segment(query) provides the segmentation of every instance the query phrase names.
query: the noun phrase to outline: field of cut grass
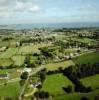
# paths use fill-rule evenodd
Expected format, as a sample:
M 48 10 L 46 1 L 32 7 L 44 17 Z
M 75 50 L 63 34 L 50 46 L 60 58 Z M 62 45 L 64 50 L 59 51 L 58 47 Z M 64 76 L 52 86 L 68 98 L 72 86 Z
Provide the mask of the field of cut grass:
M 56 95 L 54 96 L 65 94 L 65 90 L 64 92 L 63 87 L 65 87 L 69 85 L 72 85 L 71 81 L 66 77 L 61 74 L 54 74 L 56 75 L 51 75 L 47 76 L 43 84 L 42 90 L 47 91 L 52 95 Z
M 11 59 L 8 59 L 0 58 L 0 66 L 8 66 L 14 63 L 13 62 Z
M 19 48 L 10 48 L 6 50 L 6 51 L 1 53 L 0 58 L 10 58 L 17 53 L 18 49 Z
M 52 63 L 44 65 L 47 69 L 47 70 L 51 70 L 52 72 L 52 70 L 56 70 L 61 67 L 64 69 L 65 68 L 71 66 L 69 65 L 74 65 L 73 61 L 71 60 L 67 60 L 69 61 L 65 61 L 56 63 Z
M 14 65 L 20 66 L 24 63 L 25 57 L 26 56 L 17 55 L 15 56 L 13 56 L 12 59 L 14 61 Z
M 1 85 L 0 88 L 0 95 L 1 97 L 5 97 L 12 96 L 10 97 L 17 96 L 18 96 L 20 92 L 21 88 L 19 82 L 11 82 L 13 83 L 8 83 L 5 85 Z
M 91 53 L 85 54 L 73 59 L 74 63 L 84 63 L 84 64 L 88 63 L 92 63 L 99 62 L 99 52 L 95 52 Z
M 99 74 L 95 75 L 81 79 L 81 82 L 86 86 L 91 86 L 93 90 L 94 89 L 99 89 Z

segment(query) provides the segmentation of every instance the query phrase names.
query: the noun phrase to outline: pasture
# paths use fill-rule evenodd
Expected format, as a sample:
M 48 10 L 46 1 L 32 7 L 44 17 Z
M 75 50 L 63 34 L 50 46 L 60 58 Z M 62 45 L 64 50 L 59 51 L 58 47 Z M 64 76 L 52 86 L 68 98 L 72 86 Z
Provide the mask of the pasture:
M 8 83 L 0 86 L 0 95 L 1 97 L 5 97 L 12 96 L 10 97 L 17 96 L 18 96 L 20 92 L 21 88 L 19 82 L 11 82 L 13 83 Z
M 71 60 L 67 60 L 69 61 L 64 61 L 55 63 L 51 63 L 44 65 L 46 69 L 47 67 L 48 72 L 50 70 L 51 71 L 56 70 L 61 67 L 64 69 L 65 68 L 69 67 L 70 65 L 74 65 L 73 61 Z
M 25 56 L 20 55 L 16 55 L 12 57 L 13 62 L 14 60 L 14 65 L 21 66 L 23 63 L 24 65 Z
M 84 63 L 82 64 L 90 63 L 94 63 L 99 62 L 99 53 L 98 52 L 95 52 L 91 53 L 85 54 L 73 59 L 74 63 Z
M 65 94 L 65 90 L 64 92 L 63 87 L 65 87 L 69 85 L 72 85 L 71 81 L 66 77 L 61 74 L 53 74 L 55 75 L 51 75 L 47 76 L 43 84 L 42 90 L 47 91 L 52 95 L 56 96 L 59 95 Z
M 0 58 L 10 58 L 18 52 L 18 48 L 10 48 L 6 50 L 6 51 L 1 53 Z
M 81 79 L 81 82 L 86 86 L 91 86 L 93 90 L 94 89 L 99 89 L 99 74 L 95 75 Z

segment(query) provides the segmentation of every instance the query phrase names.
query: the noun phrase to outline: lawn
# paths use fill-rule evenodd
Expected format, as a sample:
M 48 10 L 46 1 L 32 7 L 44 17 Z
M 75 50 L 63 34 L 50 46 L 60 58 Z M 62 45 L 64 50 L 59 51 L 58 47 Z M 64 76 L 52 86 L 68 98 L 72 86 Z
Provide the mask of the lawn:
M 93 90 L 94 89 L 99 89 L 99 74 L 95 75 L 81 79 L 81 82 L 86 86 L 91 86 Z
M 99 62 L 99 53 L 98 52 L 95 52 L 91 53 L 85 54 L 73 59 L 74 63 L 84 63 L 84 64 L 88 63 L 92 63 Z
M 69 85 L 72 85 L 71 81 L 66 77 L 61 74 L 54 74 L 56 75 L 51 75 L 47 76 L 43 84 L 42 90 L 47 91 L 52 95 L 56 96 L 59 95 L 65 94 L 65 90 L 64 92 L 63 87 L 65 87 Z
M 19 48 L 10 48 L 8 49 L 0 55 L 0 58 L 10 58 L 17 53 L 18 49 Z
M 17 96 L 18 96 L 20 92 L 21 88 L 19 82 L 11 82 L 13 83 L 8 83 L 5 85 L 1 85 L 0 88 L 0 96 L 3 97 L 12 96 L 10 97 Z
M 71 60 L 67 60 L 69 61 L 65 61 L 56 63 L 52 63 L 44 65 L 47 69 L 48 70 L 52 70 L 50 71 L 55 70 L 56 70 L 61 67 L 64 68 L 71 66 L 69 65 L 74 65 L 73 61 Z
M 14 65 L 20 66 L 24 63 L 25 57 L 26 56 L 16 55 L 12 57 L 13 62 L 14 60 Z

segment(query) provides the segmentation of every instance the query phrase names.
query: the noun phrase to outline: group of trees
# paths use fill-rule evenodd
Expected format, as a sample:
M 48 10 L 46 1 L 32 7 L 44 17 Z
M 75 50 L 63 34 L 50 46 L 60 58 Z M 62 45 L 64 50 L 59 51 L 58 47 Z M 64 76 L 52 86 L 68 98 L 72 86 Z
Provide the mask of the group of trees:
M 46 78 L 46 71 L 47 73 L 46 68 L 45 68 L 43 69 L 39 72 L 39 76 L 42 83 L 43 83 Z
M 42 99 L 44 100 L 45 98 L 45 100 L 49 98 L 49 93 L 44 91 L 37 91 L 39 92 L 35 92 L 34 95 L 37 99 L 37 100 Z
M 98 74 L 99 74 L 99 63 L 94 63 L 92 64 L 88 63 L 86 64 L 76 64 L 75 66 L 71 66 L 68 68 L 67 69 L 69 72 L 70 70 L 70 73 L 78 78 L 82 78 L 93 75 Z
M 90 92 L 92 90 L 91 87 L 85 87 L 79 80 L 76 76 L 72 74 L 71 69 L 72 71 L 72 67 L 68 67 L 70 68 L 66 68 L 63 72 L 63 75 L 69 78 L 75 86 L 75 91 L 80 92 L 85 92 L 83 93 Z
M 91 64 L 90 63 L 86 64 L 76 64 L 76 66 L 71 66 L 67 68 L 64 70 L 63 71 L 63 75 L 67 76 L 74 84 L 75 86 L 75 91 L 84 92 L 88 92 L 92 91 L 91 87 L 86 87 L 78 80 L 81 78 L 82 78 L 93 75 L 98 74 L 99 74 L 99 63 L 95 63 Z

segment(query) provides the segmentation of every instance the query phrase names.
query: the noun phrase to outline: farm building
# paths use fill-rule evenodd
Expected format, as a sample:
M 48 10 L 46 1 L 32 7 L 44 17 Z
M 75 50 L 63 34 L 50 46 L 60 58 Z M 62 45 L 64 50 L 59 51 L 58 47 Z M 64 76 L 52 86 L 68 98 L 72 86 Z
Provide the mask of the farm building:
M 0 74 L 0 79 L 8 79 L 9 78 L 9 74 Z

